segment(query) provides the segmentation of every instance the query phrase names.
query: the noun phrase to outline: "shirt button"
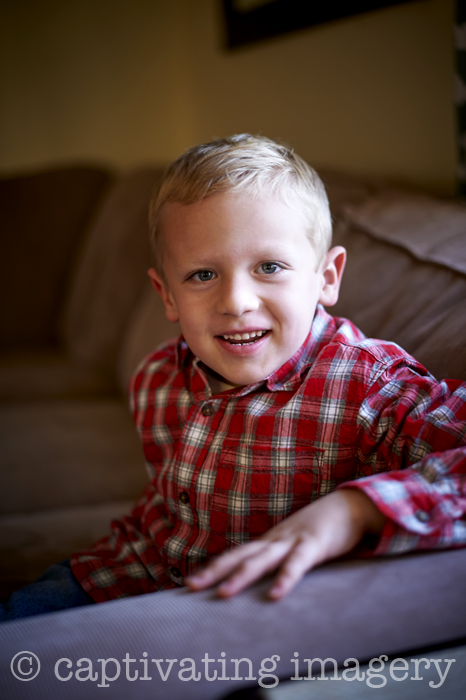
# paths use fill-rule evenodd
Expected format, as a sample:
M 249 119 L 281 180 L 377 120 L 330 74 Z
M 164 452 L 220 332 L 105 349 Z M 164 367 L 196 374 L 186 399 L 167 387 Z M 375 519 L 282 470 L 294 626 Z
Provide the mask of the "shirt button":
M 181 492 L 179 495 L 179 499 L 182 503 L 187 504 L 189 501 L 189 494 L 186 492 Z
M 415 516 L 420 522 L 424 523 L 429 521 L 430 517 L 429 513 L 425 511 L 421 510 L 419 510 L 415 512 Z
M 171 567 L 170 571 L 173 576 L 179 578 L 181 578 L 182 575 L 180 570 L 176 567 Z
M 209 404 L 205 404 L 202 408 L 201 410 L 203 415 L 206 416 L 210 416 L 212 415 L 214 411 L 213 407 Z

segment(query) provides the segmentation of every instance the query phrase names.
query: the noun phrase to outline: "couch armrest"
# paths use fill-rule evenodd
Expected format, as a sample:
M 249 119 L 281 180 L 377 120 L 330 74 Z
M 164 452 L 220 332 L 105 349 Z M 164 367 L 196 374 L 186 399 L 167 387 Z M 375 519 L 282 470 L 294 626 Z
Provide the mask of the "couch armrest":
M 278 602 L 270 602 L 263 597 L 269 582 L 264 582 L 230 600 L 217 600 L 210 590 L 192 594 L 183 588 L 0 624 L 2 651 L 0 670 L 5 697 L 44 699 L 61 696 L 75 699 L 100 700 L 102 696 L 102 659 L 116 659 L 120 667 L 119 677 L 107 681 L 113 700 L 123 700 L 154 697 L 158 700 L 223 698 L 230 691 L 253 684 L 245 662 L 239 666 L 239 680 L 232 680 L 236 670 L 230 659 L 250 659 L 253 676 L 258 679 L 262 661 L 275 655 L 280 657 L 272 672 L 283 679 L 295 674 L 294 653 L 298 652 L 304 674 L 307 668 L 306 658 L 333 658 L 340 664 L 352 656 L 360 661 L 460 639 L 466 628 L 466 608 L 464 604 L 464 577 L 466 549 L 373 560 L 346 560 L 323 566 L 308 575 L 291 595 Z M 19 682 L 10 672 L 10 662 L 14 655 L 26 649 L 38 656 L 41 663 L 41 673 L 30 683 Z M 99 681 L 78 681 L 75 676 L 80 658 L 90 659 Z M 127 665 L 130 675 L 144 672 L 144 658 L 148 659 L 148 679 L 126 680 L 125 654 L 136 661 Z M 223 657 L 228 680 L 206 680 L 206 665 L 209 675 L 220 674 Z M 58 680 L 53 671 L 58 659 L 64 659 L 58 669 L 65 680 Z M 117 664 L 108 662 L 107 676 L 116 676 Z M 161 671 L 168 676 L 163 681 L 156 663 L 151 659 L 158 659 Z M 193 662 L 198 681 L 190 680 Z M 212 661 L 208 664 L 202 661 L 206 654 Z

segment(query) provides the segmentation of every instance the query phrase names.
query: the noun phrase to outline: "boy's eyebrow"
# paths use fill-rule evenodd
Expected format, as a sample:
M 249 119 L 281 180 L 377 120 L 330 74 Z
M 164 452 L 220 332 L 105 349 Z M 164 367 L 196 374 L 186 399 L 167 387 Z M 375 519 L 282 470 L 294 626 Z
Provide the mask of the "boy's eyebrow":
M 278 261 L 283 258 L 284 259 L 289 258 L 292 251 L 290 247 L 286 248 L 278 246 L 275 249 L 249 250 L 247 254 L 241 257 L 254 259 L 258 263 L 266 261 Z M 208 254 L 202 259 L 185 259 L 180 261 L 183 266 L 191 267 L 196 269 L 220 263 L 224 260 L 230 260 L 230 258 L 224 255 L 220 257 L 215 254 L 214 252 Z

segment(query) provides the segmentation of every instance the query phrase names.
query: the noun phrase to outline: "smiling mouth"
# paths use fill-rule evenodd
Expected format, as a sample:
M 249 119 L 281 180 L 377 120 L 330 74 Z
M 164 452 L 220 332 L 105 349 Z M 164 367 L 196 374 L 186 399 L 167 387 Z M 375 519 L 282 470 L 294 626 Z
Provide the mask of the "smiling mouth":
M 240 333 L 229 335 L 223 335 L 217 336 L 230 344 L 239 345 L 250 345 L 258 341 L 271 331 L 268 330 L 260 330 L 247 333 Z

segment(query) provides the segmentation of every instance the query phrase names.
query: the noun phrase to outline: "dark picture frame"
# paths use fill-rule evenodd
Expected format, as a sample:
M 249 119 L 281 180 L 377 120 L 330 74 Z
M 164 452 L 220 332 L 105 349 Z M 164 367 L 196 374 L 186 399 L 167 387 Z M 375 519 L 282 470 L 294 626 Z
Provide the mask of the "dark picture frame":
M 277 0 L 222 0 L 225 29 L 225 41 L 227 49 L 233 49 L 307 27 L 344 18 L 349 16 L 409 2 L 417 2 L 421 0 L 344 0 Z

